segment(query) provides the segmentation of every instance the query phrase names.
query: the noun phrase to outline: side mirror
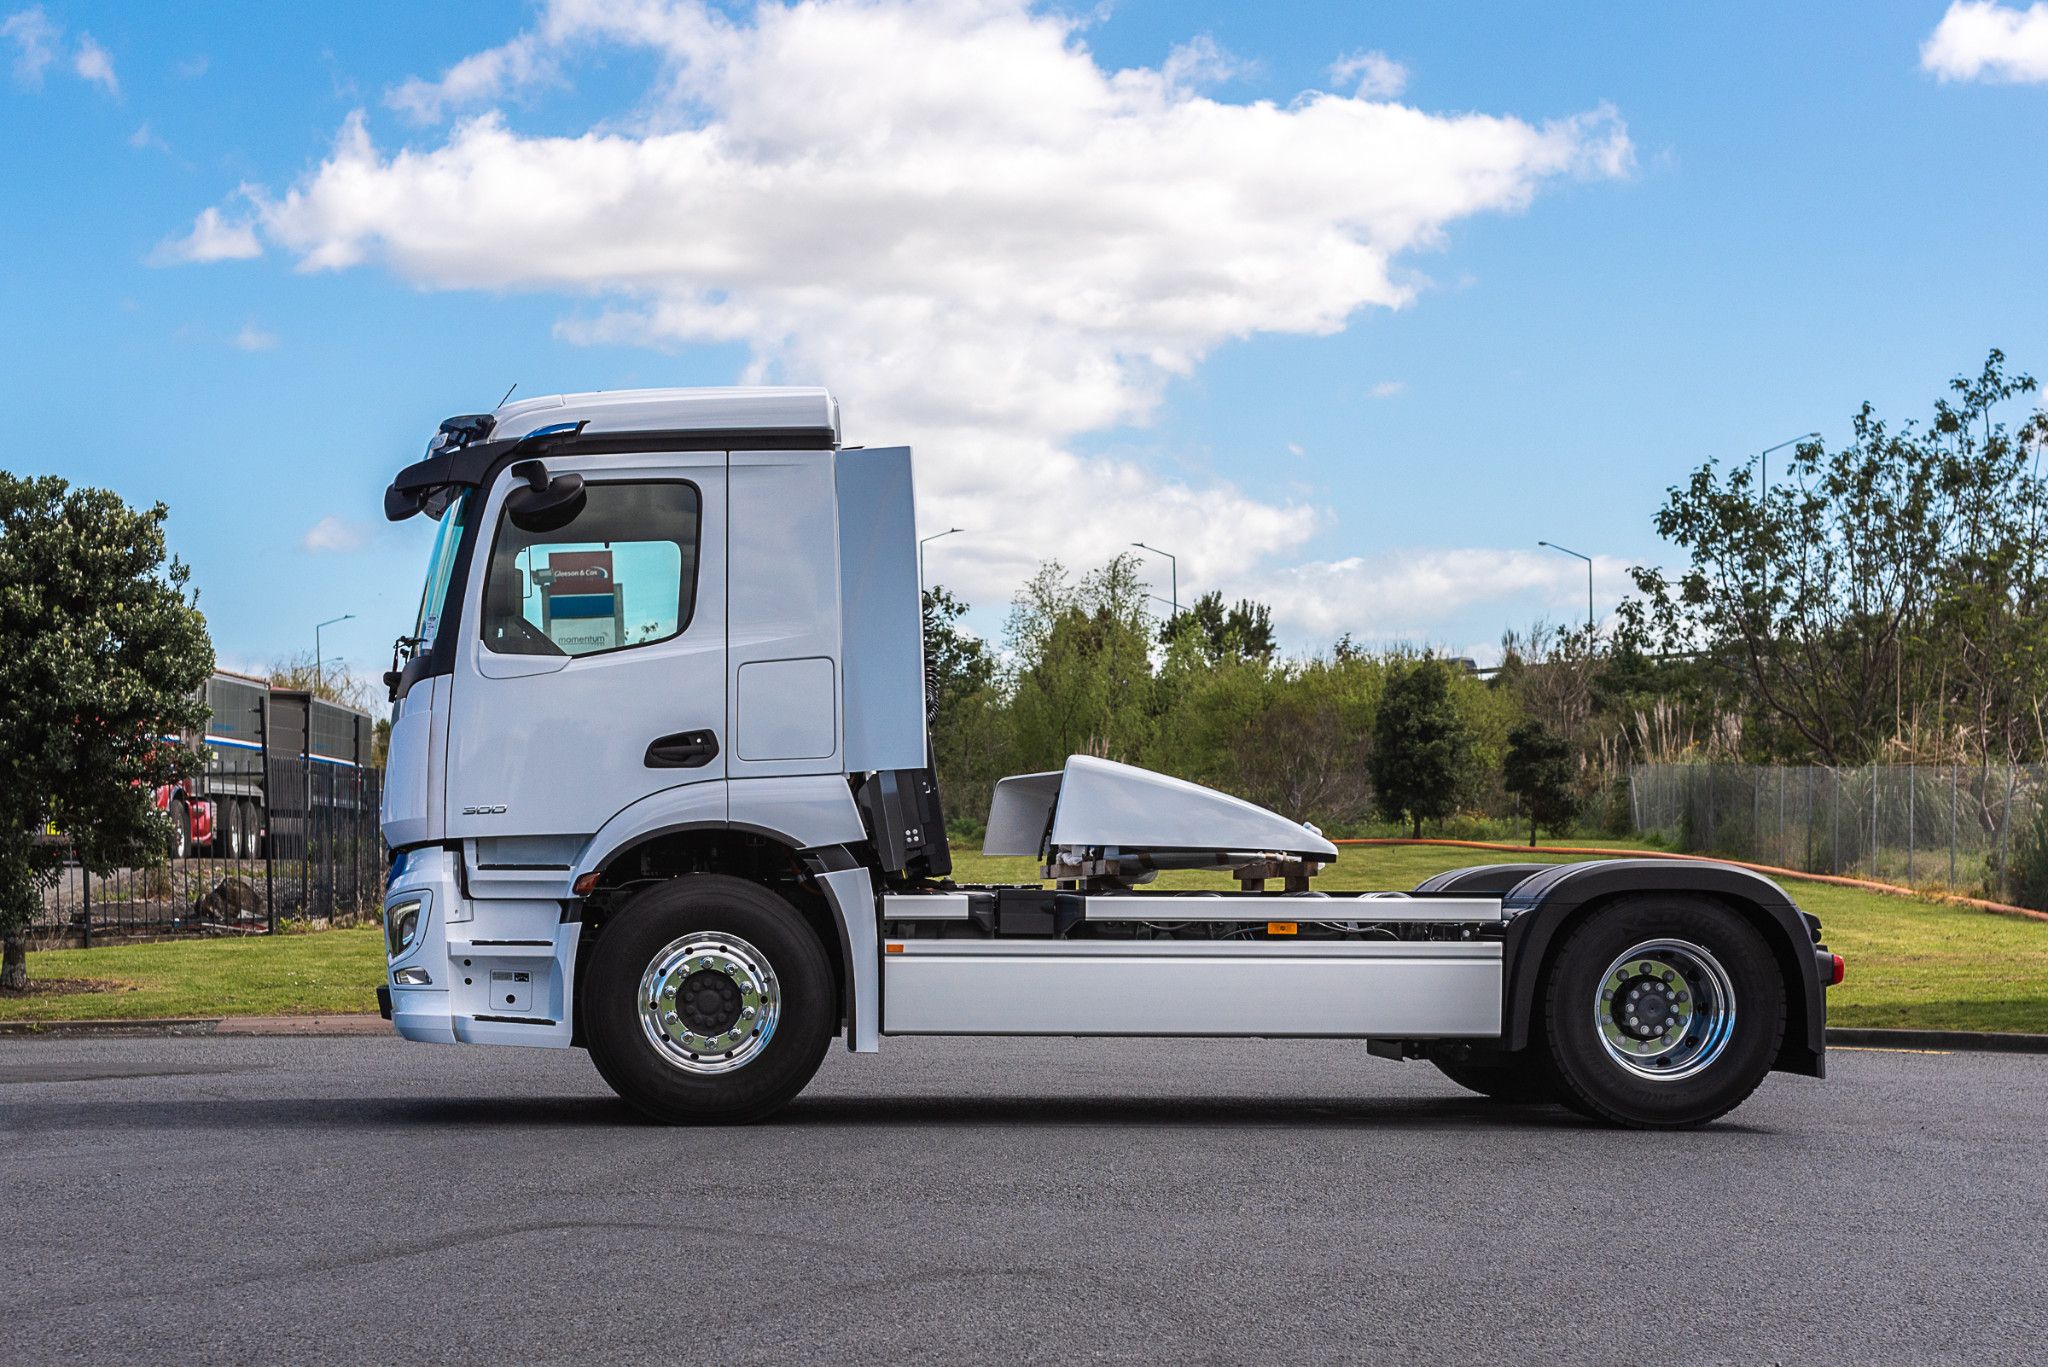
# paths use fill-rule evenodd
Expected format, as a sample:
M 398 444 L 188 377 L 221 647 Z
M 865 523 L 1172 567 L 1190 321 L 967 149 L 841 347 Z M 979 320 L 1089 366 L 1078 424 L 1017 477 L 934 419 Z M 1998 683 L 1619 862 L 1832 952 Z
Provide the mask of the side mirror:
M 419 490 L 401 490 L 394 486 L 386 489 L 384 496 L 384 510 L 387 520 L 395 522 L 406 520 L 421 511 L 422 503 Z
M 566 474 L 549 478 L 542 461 L 526 461 L 513 466 L 511 474 L 526 481 L 526 487 L 514 489 L 507 497 L 505 506 L 512 523 L 524 532 L 544 534 L 564 528 L 581 512 L 587 501 L 587 491 L 581 475 Z

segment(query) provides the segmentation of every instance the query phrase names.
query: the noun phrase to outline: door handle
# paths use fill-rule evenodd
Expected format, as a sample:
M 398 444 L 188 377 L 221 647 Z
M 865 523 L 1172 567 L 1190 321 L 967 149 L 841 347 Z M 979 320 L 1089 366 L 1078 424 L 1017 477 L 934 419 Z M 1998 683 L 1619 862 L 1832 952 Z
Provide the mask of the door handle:
M 719 747 L 714 732 L 705 729 L 673 734 L 657 738 L 649 744 L 644 758 L 645 768 L 694 768 L 706 765 L 719 755 Z

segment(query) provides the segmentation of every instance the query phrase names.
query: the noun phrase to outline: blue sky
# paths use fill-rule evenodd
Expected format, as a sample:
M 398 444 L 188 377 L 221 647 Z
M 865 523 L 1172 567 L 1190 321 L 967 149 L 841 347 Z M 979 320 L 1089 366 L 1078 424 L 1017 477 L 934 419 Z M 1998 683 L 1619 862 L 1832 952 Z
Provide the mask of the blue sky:
M 413 613 L 428 529 L 379 521 L 379 491 L 442 417 L 521 393 L 770 378 L 835 386 L 854 441 L 917 443 L 925 529 L 970 528 L 930 549 L 931 578 L 965 588 L 981 630 L 999 631 L 1009 587 L 1047 553 L 1081 569 L 1140 537 L 1180 552 L 1182 598 L 1208 586 L 1274 601 L 1290 645 L 1309 650 L 1344 630 L 1486 653 L 1505 627 L 1583 612 L 1583 566 L 1534 547 L 1544 537 L 1598 556 L 1601 613 L 1625 590 L 1624 565 L 1669 558 L 1649 526 L 1663 489 L 1705 456 L 1732 458 L 1814 428 L 1838 439 L 1862 399 L 1904 418 L 1995 344 L 2023 367 L 2048 368 L 2048 277 L 2038 265 L 2047 206 L 2048 12 L 1969 5 L 1923 64 L 1947 5 L 1602 6 L 1116 3 L 1082 20 L 999 4 L 823 6 L 835 27 L 820 35 L 754 12 L 632 0 L 641 30 L 592 23 L 579 5 L 0 4 L 0 173 L 11 190 L 0 223 L 0 392 L 18 438 L 5 464 L 167 502 L 224 660 L 255 665 L 310 647 L 313 622 L 351 612 L 327 647 L 372 676 Z M 626 158 L 630 197 L 593 215 L 577 207 Z M 1072 146 L 1103 107 L 1114 147 Z M 934 225 L 907 254 L 903 223 Z M 935 268 L 906 284 L 902 255 Z

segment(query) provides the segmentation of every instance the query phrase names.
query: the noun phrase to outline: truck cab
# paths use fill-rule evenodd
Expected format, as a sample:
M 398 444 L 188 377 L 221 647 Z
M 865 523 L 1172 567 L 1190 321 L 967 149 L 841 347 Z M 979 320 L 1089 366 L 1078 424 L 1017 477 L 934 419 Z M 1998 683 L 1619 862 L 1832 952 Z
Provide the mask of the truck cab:
M 390 980 L 379 996 L 401 1035 L 425 1041 L 583 1047 L 629 1103 L 667 1121 L 744 1121 L 766 1116 L 801 1090 L 833 1038 L 870 1053 L 890 1034 L 1297 1035 L 1366 1040 L 1391 1056 L 1425 1058 L 1488 1095 L 1528 1090 L 1625 1124 L 1693 1124 L 1724 1112 L 1773 1068 L 1819 1074 L 1827 959 L 1812 923 L 1768 880 L 1729 868 L 1493 866 L 1399 893 L 1324 895 L 1310 881 L 1337 853 L 1312 827 L 1194 785 L 1088 756 L 998 785 L 987 850 L 1038 857 L 1046 879 L 1012 888 L 955 884 L 926 739 L 911 452 L 842 445 L 837 402 L 824 389 L 654 389 L 552 396 L 449 419 L 385 493 L 386 516 L 438 523 L 417 617 L 395 652 L 383 826 L 393 857 L 385 908 Z M 1189 896 L 1146 887 L 1162 867 L 1230 870 L 1239 891 Z M 1554 1027 L 1545 1004 L 1561 974 L 1592 974 L 1573 990 L 1597 1005 Z

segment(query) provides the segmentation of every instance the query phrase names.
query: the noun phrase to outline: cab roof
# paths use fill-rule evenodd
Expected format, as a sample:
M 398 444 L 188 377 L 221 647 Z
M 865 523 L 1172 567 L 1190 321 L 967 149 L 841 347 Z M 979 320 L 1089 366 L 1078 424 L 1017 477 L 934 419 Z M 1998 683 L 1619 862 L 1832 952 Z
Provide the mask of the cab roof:
M 585 423 L 585 433 L 644 431 L 682 432 L 687 431 L 827 429 L 835 447 L 840 439 L 838 403 L 826 389 L 817 387 L 716 387 L 712 388 L 663 388 L 558 394 L 514 401 L 493 411 L 490 434 L 493 439 L 513 439 L 567 423 Z

